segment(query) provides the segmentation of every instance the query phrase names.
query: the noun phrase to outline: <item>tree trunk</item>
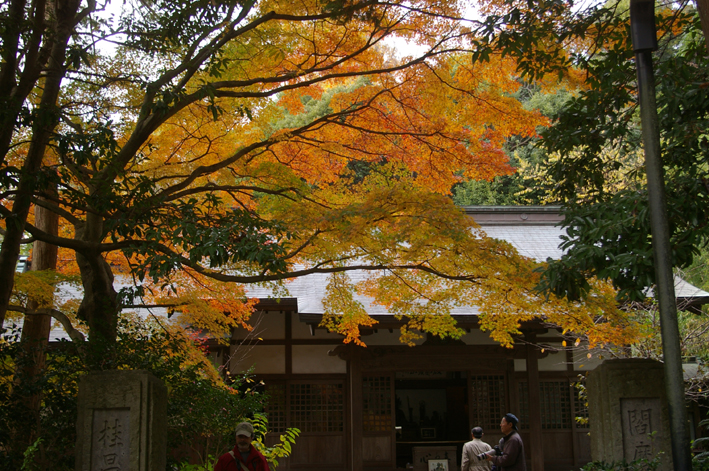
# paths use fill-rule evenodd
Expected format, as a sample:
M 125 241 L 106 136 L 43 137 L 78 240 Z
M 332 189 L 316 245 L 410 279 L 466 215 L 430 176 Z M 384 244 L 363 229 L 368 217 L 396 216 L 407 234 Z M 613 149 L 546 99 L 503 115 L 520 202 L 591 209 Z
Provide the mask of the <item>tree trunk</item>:
M 120 311 L 117 294 L 113 286 L 114 277 L 110 266 L 104 259 L 102 254 L 97 251 L 87 250 L 76 253 L 76 259 L 79 266 L 84 290 L 84 297 L 77 313 L 79 318 L 87 322 L 89 329 L 89 341 L 93 344 L 104 341 L 112 344 L 116 338 L 117 318 Z M 97 244 L 101 242 L 103 235 L 103 218 L 89 211 L 85 224 L 76 228 L 76 239 Z
M 27 412 L 26 428 L 16 432 L 14 438 L 21 449 L 25 449 L 36 440 L 39 427 L 39 418 L 41 398 L 41 392 L 36 386 L 44 371 L 46 364 L 46 350 L 52 323 L 52 319 L 49 315 L 41 314 L 30 314 L 25 316 L 22 331 L 20 347 L 20 359 L 17 364 L 21 371 L 16 372 L 17 390 L 22 391 L 33 391 L 19 398 Z M 31 271 L 56 270 L 58 247 L 41 241 L 35 241 L 33 246 Z M 54 213 L 36 205 L 35 210 L 35 226 L 51 235 L 58 235 L 58 216 Z M 27 308 L 31 311 L 38 309 L 38 303 L 30 298 Z
M 47 40 L 53 40 L 42 90 L 42 94 L 32 128 L 32 135 L 28 152 L 22 167 L 11 215 L 6 220 L 6 234 L 0 249 L 0 328 L 4 323 L 14 282 L 15 269 L 20 251 L 20 246 L 32 199 L 36 189 L 37 176 L 40 171 L 44 155 L 52 134 L 59 120 L 59 112 L 57 105 L 61 83 L 65 73 L 65 61 L 68 42 L 74 29 L 80 2 L 79 0 L 61 0 L 56 2 L 53 14 L 56 20 L 47 35 Z
M 87 322 L 89 329 L 89 340 L 93 342 L 102 340 L 111 343 L 116 340 L 117 317 L 120 310 L 117 301 L 117 294 L 113 286 L 113 275 L 110 265 L 105 261 L 100 253 L 83 254 L 77 253 L 77 262 L 80 268 L 84 294 L 82 301 L 77 314 L 79 318 Z
M 702 30 L 705 38 L 705 44 L 709 53 L 709 0 L 696 0 L 697 8 L 700 17 Z

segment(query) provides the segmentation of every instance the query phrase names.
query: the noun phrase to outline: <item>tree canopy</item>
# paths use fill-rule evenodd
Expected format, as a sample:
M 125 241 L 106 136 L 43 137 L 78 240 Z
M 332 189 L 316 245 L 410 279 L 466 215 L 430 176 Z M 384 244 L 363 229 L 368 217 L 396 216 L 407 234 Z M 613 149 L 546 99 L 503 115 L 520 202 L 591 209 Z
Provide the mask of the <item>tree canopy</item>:
M 562 247 L 567 251 L 560 261 L 550 261 L 539 288 L 572 299 L 584 297 L 590 287 L 588 280 L 596 277 L 612 281 L 622 301 L 642 300 L 655 279 L 652 258 L 646 184 L 643 163 L 634 56 L 630 36 L 628 2 L 611 1 L 585 9 L 571 10 L 565 2 L 537 2 L 531 7 L 512 3 L 485 19 L 484 53 L 497 51 L 517 59 L 522 75 L 531 81 L 549 73 L 581 73 L 585 77 L 572 92 L 572 96 L 550 114 L 551 125 L 540 131 L 535 147 L 543 152 L 542 165 L 534 167 L 536 158 L 526 158 L 528 181 L 521 184 L 524 190 L 545 188 L 544 201 L 562 203 L 566 218 L 563 224 L 569 234 Z M 656 19 L 660 48 L 654 55 L 658 111 L 668 202 L 673 262 L 678 268 L 688 267 L 707 243 L 706 125 L 708 105 L 706 92 L 707 54 L 699 14 L 689 2 L 672 3 L 656 2 Z
M 540 317 L 575 332 L 595 329 L 594 341 L 607 342 L 632 334 L 624 315 L 615 308 L 612 291 L 598 283 L 598 296 L 581 303 L 537 294 L 535 263 L 519 255 L 506 243 L 487 238 L 451 203 L 448 192 L 462 178 L 485 180 L 514 172 L 502 147 L 507 139 L 532 137 L 548 120 L 535 109 L 525 109 L 513 95 L 521 85 L 518 69 L 526 59 L 486 52 L 479 33 L 490 26 L 463 19 L 457 2 L 337 2 L 301 1 L 124 3 L 120 13 L 102 4 L 71 1 L 26 4 L 20 1 L 3 5 L 3 83 L 7 102 L 3 108 L 2 213 L 6 231 L 0 255 L 0 288 L 10 290 L 19 246 L 36 239 L 56 245 L 75 262 L 85 293 L 75 315 L 87 323 L 91 338 L 114 339 L 120 309 L 147 302 L 181 312 L 192 324 L 217 332 L 246 321 L 255 301 L 246 299 L 244 285 L 261 282 L 287 288 L 285 280 L 311 273 L 330 273 L 327 326 L 358 343 L 358 326 L 372 322 L 350 296 L 355 288 L 409 320 L 401 338 L 408 342 L 418 329 L 444 335 L 461 335 L 446 314 L 457 305 L 476 305 L 482 309 L 482 326 L 507 345 L 523 320 Z M 60 215 L 60 234 L 50 235 L 33 222 L 33 204 Z M 396 58 L 384 39 L 401 36 L 424 47 L 420 55 Z M 371 271 L 371 280 L 352 287 L 345 272 L 355 269 Z M 137 287 L 116 291 L 113 276 L 122 273 L 133 277 Z M 27 309 L 10 303 L 10 292 L 0 295 L 0 312 Z M 541 72 L 542 86 L 558 83 Z M 562 72 L 563 81 L 579 81 L 573 73 Z
M 590 88 L 574 99 L 560 115 L 557 124 L 547 131 L 544 140 L 548 149 L 560 156 L 546 172 L 556 183 L 556 195 L 567 204 L 565 225 L 569 228 L 569 240 L 564 244 L 569 250 L 563 260 L 551 264 L 544 283 L 559 294 L 575 296 L 588 288 L 574 273 L 592 274 L 604 279 L 612 279 L 622 300 L 640 300 L 646 296 L 645 288 L 654 284 L 655 277 L 651 245 L 647 189 L 641 152 L 639 114 L 636 103 L 635 72 L 628 40 L 619 33 L 617 41 L 623 45 L 611 48 L 589 64 Z M 685 9 L 659 11 L 658 18 L 662 46 L 655 59 L 659 124 L 665 177 L 673 264 L 679 268 L 688 267 L 707 242 L 707 199 L 708 195 L 705 128 L 707 124 L 709 104 L 706 88 L 708 66 L 707 55 L 696 14 Z M 560 135 L 568 136 L 572 128 L 590 130 L 575 135 L 573 139 L 557 139 Z

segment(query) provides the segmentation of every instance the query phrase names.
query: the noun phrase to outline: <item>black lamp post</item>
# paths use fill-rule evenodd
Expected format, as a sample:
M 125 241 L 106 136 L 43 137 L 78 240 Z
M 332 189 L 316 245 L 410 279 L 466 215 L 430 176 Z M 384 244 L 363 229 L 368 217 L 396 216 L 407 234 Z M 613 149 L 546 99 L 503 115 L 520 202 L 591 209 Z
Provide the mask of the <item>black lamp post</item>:
M 654 18 L 654 0 L 630 0 L 631 34 L 636 61 L 645 163 L 648 182 L 648 192 L 652 240 L 656 278 L 656 294 L 659 304 L 666 390 L 668 399 L 673 462 L 675 471 L 688 471 L 692 469 L 687 420 L 684 397 L 684 386 L 675 293 L 674 289 L 666 199 L 660 148 L 659 132 L 652 60 L 652 52 L 658 49 Z

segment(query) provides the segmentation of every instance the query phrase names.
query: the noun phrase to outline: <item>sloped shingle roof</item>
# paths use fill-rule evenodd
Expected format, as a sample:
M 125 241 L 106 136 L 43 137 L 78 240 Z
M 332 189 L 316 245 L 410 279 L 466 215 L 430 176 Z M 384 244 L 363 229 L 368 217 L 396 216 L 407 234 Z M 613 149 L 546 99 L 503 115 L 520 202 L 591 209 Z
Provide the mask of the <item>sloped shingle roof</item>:
M 509 242 L 523 255 L 542 262 L 548 258 L 557 259 L 561 257 L 562 251 L 559 247 L 564 230 L 557 225 L 562 219 L 559 213 L 559 207 L 509 207 L 484 206 L 462 208 L 478 223 L 488 236 Z M 328 278 L 328 274 L 314 274 L 292 280 L 286 284 L 290 298 L 297 300 L 297 309 L 301 316 L 320 316 L 324 311 L 322 303 Z M 681 299 L 680 306 L 684 305 L 691 309 L 709 302 L 709 293 L 694 286 L 677 277 L 675 287 L 677 297 Z M 355 299 L 361 302 L 369 314 L 375 316 L 385 316 L 389 314 L 384 307 L 372 303 L 370 298 L 359 296 Z M 272 298 L 273 292 L 268 288 L 253 286 L 247 289 L 248 296 L 264 299 Z M 453 315 L 475 315 L 477 311 L 474 307 L 461 307 L 454 310 Z M 370 274 L 361 271 L 347 272 L 354 283 L 363 279 Z M 61 329 L 53 329 L 51 340 L 67 337 Z M 164 310 L 154 310 L 157 315 L 164 315 Z M 148 315 L 148 310 L 141 310 L 141 314 Z

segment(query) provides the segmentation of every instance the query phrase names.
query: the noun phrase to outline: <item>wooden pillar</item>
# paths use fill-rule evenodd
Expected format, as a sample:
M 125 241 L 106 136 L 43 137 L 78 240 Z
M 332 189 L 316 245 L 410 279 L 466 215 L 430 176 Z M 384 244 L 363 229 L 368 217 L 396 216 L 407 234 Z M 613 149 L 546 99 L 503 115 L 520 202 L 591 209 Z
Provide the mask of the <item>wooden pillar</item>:
M 352 353 L 350 357 L 349 368 L 350 408 L 349 412 L 350 420 L 350 465 L 349 469 L 352 471 L 361 471 L 363 467 L 363 419 L 362 415 L 363 409 L 363 386 L 361 356 L 361 348 L 353 345 L 351 345 Z
M 578 436 L 576 428 L 576 422 L 575 418 L 578 414 L 575 398 L 577 393 L 576 388 L 570 385 L 569 389 L 571 410 L 571 424 L 572 452 L 574 460 L 574 466 L 581 466 L 579 457 L 580 447 L 578 441 Z M 566 356 L 567 370 L 571 381 L 575 381 L 573 374 L 574 374 L 574 364 L 573 353 L 570 349 L 565 351 Z
M 524 444 L 531 450 L 531 462 L 529 468 L 532 471 L 544 471 L 544 458 L 542 436 L 542 423 L 540 397 L 540 387 L 538 363 L 538 357 L 535 333 L 525 333 L 525 340 L 528 342 L 526 348 L 526 363 L 528 390 L 529 418 L 529 443 Z
M 286 311 L 285 316 L 285 372 L 289 377 L 292 373 L 292 344 L 292 325 L 294 313 L 291 311 Z

